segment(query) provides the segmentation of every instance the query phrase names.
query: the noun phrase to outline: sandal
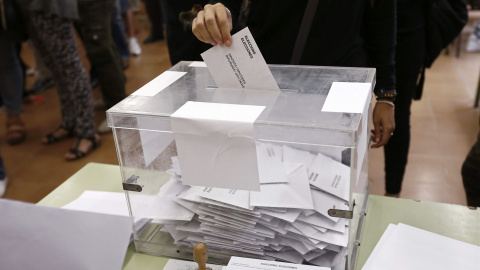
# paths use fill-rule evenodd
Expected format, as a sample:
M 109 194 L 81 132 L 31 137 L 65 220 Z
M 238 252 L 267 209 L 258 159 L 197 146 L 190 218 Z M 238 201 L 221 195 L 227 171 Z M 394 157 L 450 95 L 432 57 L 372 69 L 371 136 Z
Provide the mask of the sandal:
M 7 121 L 6 136 L 7 134 L 7 143 L 10 145 L 15 145 L 25 141 L 26 137 L 26 129 L 24 123 L 20 120 L 17 120 L 13 121 Z
M 77 160 L 84 157 L 100 146 L 101 138 L 100 140 L 100 135 L 96 134 L 92 137 L 79 137 L 75 145 L 72 149 L 70 149 L 68 153 L 75 155 L 73 156 L 75 157 L 71 158 L 66 157 L 64 158 L 68 161 L 72 161 Z M 83 139 L 88 140 L 92 143 L 90 147 L 87 151 L 81 151 L 79 148 L 80 144 Z
M 59 142 L 65 139 L 70 138 L 75 136 L 75 133 L 74 128 L 67 128 L 62 125 L 60 125 L 60 127 L 55 130 L 55 131 L 48 134 L 43 138 L 47 140 L 42 140 L 42 143 L 45 144 L 51 144 Z M 54 132 L 55 133 L 61 129 L 62 129 L 68 132 L 64 135 L 59 137 L 54 136 Z

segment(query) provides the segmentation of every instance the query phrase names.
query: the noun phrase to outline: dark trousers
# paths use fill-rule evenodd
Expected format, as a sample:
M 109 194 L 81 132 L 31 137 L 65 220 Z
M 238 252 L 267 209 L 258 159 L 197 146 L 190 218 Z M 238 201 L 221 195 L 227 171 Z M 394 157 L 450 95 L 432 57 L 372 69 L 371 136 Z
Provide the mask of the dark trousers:
M 397 97 L 395 101 L 395 131 L 388 143 L 384 148 L 385 159 L 386 187 L 386 192 L 392 194 L 396 194 L 400 193 L 403 178 L 407 162 L 408 153 L 410 142 L 410 109 L 413 97 L 415 92 L 417 79 L 425 58 L 425 27 L 423 26 L 416 29 L 397 33 L 396 60 L 396 83 Z
M 104 102 L 108 109 L 126 97 L 125 82 L 125 77 L 123 72 L 119 53 L 112 37 L 111 26 L 111 18 L 115 0 L 78 0 L 79 19 L 75 25 L 82 39 L 89 60 L 94 73 L 98 75 Z
M 467 197 L 467 202 L 469 206 L 480 207 L 480 134 L 479 132 L 476 142 L 471 149 L 466 159 L 463 164 L 461 173 L 462 173 L 463 182 Z M 480 125 L 480 118 L 479 123 Z
M 151 23 L 150 36 L 151 36 L 155 38 L 162 38 L 164 37 L 163 28 L 163 23 L 164 23 L 162 14 L 162 10 L 160 0 L 145 0 L 145 7 L 146 11 Z

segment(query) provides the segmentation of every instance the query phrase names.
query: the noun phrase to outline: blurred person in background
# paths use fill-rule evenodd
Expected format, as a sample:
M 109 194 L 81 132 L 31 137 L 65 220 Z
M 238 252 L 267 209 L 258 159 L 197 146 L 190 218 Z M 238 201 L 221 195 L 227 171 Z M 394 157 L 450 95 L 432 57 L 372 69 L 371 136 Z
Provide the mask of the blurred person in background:
M 362 0 L 350 1 L 347 8 L 342 1 L 330 0 L 332 1 L 308 1 L 308 7 L 306 1 L 251 1 L 248 18 L 246 23 L 255 39 L 258 46 L 268 64 L 289 64 L 361 67 L 371 66 L 376 68 L 376 83 L 374 92 L 378 98 L 373 113 L 372 148 L 378 148 L 387 144 L 395 129 L 394 110 L 395 106 L 393 102 L 396 95 L 395 86 L 395 72 L 394 61 L 396 38 L 396 1 L 383 0 L 367 1 Z M 230 31 L 234 28 L 242 4 L 242 0 L 227 0 L 223 1 L 212 1 L 199 12 L 193 23 L 192 31 L 199 40 L 212 45 L 223 45 L 230 46 L 232 41 Z M 311 27 L 306 34 L 306 41 L 300 57 L 296 58 L 299 51 L 295 50 L 298 34 L 303 32 L 300 28 L 304 14 L 314 11 Z
M 162 0 L 145 0 L 145 7 L 151 26 L 150 31 L 150 35 L 142 42 L 145 44 L 149 44 L 154 42 L 159 41 L 164 39 L 164 32 L 163 25 L 164 23 L 163 19 Z M 179 2 L 185 2 L 183 1 L 176 1 Z
M 477 138 L 477 140 L 472 147 L 465 160 L 462 166 L 461 172 L 464 186 L 466 192 L 467 202 L 467 206 L 480 207 L 480 131 Z M 479 120 L 479 127 L 480 125 L 480 118 Z
M 122 68 L 124 69 L 128 68 L 129 64 L 130 53 L 126 36 L 125 27 L 124 22 L 122 18 L 122 13 L 124 12 L 122 9 L 121 0 L 115 0 L 115 3 L 112 16 L 112 31 L 113 39 L 117 47 L 121 57 L 122 61 Z
M 107 109 L 118 103 L 126 97 L 125 83 L 126 79 L 122 67 L 121 58 L 116 45 L 113 39 L 111 23 L 115 0 L 74 0 L 78 5 L 78 20 L 75 21 L 75 25 L 81 38 L 87 54 L 88 59 L 91 65 L 91 72 L 98 77 L 99 83 L 103 98 L 103 103 L 97 105 L 97 107 L 103 107 Z M 104 133 L 111 132 L 105 119 L 98 128 L 99 133 Z
M 35 46 L 39 51 L 43 61 L 52 73 L 61 103 L 61 125 L 54 131 L 46 135 L 41 141 L 45 144 L 52 144 L 73 136 L 77 137 L 76 143 L 65 155 L 65 159 L 69 161 L 79 159 L 90 153 L 99 146 L 101 138 L 95 131 L 92 92 L 87 75 L 80 59 L 72 22 L 78 18 L 78 5 L 77 0 L 18 0 L 24 11 L 29 35 Z
M 23 111 L 23 107 L 22 103 L 25 78 L 24 71 L 19 56 L 20 42 L 26 40 L 26 30 L 20 8 L 14 0 L 5 0 L 0 3 L 0 8 L 2 11 L 0 25 L 0 94 L 3 105 L 3 109 L 6 114 L 6 138 L 8 144 L 13 145 L 23 142 L 26 138 L 26 129 L 20 115 Z M 5 16 L 8 12 L 9 17 Z
M 167 16 L 167 30 L 166 28 L 168 50 L 172 66 L 181 61 L 203 61 L 200 54 L 209 49 L 212 46 L 198 40 L 192 32 L 192 22 L 196 17 L 198 12 L 202 10 L 204 5 L 205 5 L 209 2 L 205 0 L 201 1 L 190 0 L 186 1 L 165 0 L 164 2 Z

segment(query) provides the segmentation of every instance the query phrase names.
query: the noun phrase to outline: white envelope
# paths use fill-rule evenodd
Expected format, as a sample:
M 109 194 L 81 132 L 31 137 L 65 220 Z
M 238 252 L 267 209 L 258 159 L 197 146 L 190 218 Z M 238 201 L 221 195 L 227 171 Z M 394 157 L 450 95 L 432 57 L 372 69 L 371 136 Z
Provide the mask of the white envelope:
M 181 182 L 173 178 L 171 178 L 168 182 L 164 184 L 158 194 L 150 195 L 145 195 L 141 193 L 135 193 L 133 192 L 129 193 L 129 198 L 131 202 L 132 214 L 137 217 L 171 221 L 190 221 L 193 217 L 195 213 L 181 205 L 171 198 L 171 194 L 180 194 L 186 187 L 181 184 Z
M 282 147 L 277 145 L 271 144 L 266 143 L 256 142 L 259 177 L 261 184 L 278 183 L 284 183 L 288 182 L 288 176 L 287 171 L 282 161 Z M 294 171 L 291 168 L 290 171 Z
M 319 214 L 315 214 L 310 216 L 300 215 L 297 220 L 307 223 L 316 228 L 318 228 L 318 227 L 336 231 L 344 233 L 345 229 L 345 223 L 346 223 L 345 219 L 340 219 L 336 222 L 332 220 L 331 220 L 324 216 Z
M 249 206 L 249 201 L 250 195 L 249 191 L 241 190 L 230 189 L 210 188 L 202 189 L 201 197 L 216 201 L 235 206 L 247 209 L 253 210 L 254 207 Z
M 297 209 L 290 209 L 290 210 L 283 213 L 274 211 L 272 211 L 265 209 L 261 209 L 260 211 L 264 214 L 280 219 L 290 222 L 294 222 L 295 221 L 302 211 L 303 210 Z
M 261 192 L 250 192 L 250 205 L 254 206 L 273 207 L 295 208 L 302 209 L 313 209 L 313 202 L 310 191 L 310 187 L 308 181 L 306 169 L 304 166 L 297 170 L 289 176 L 289 182 L 285 184 L 265 184 L 260 186 Z
M 297 163 L 303 163 L 308 172 L 310 167 L 313 163 L 315 160 L 316 156 L 313 154 L 307 151 L 297 149 L 284 145 L 283 148 L 283 160 L 284 162 Z
M 205 186 L 221 188 L 258 191 L 260 187 L 255 142 L 253 138 L 253 124 L 265 107 L 259 106 L 193 102 L 189 101 L 171 115 L 171 123 L 179 158 L 183 182 L 188 185 Z
M 349 210 L 349 207 L 346 201 L 330 194 L 319 190 L 311 189 L 311 192 L 315 210 L 316 211 L 324 216 L 329 219 L 336 222 L 340 219 L 339 218 L 328 215 L 328 210 L 330 209 Z
M 338 197 L 346 201 L 349 201 L 350 182 L 350 167 L 347 166 L 324 155 L 320 153 L 317 156 L 308 173 L 308 177 L 310 184 L 322 190 Z

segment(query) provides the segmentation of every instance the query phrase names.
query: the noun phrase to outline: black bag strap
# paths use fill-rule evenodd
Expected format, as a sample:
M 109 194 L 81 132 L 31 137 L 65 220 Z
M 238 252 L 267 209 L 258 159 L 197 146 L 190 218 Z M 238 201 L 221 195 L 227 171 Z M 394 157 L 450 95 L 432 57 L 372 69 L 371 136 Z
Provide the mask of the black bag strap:
M 292 55 L 291 59 L 290 64 L 294 65 L 298 65 L 301 59 L 306 42 L 315 14 L 318 4 L 319 0 L 309 0 L 306 7 L 305 11 L 299 31 L 297 37 Z
M 413 97 L 414 100 L 420 100 L 422 96 L 424 86 L 425 78 L 425 66 L 422 66 L 417 79 L 416 88 Z

